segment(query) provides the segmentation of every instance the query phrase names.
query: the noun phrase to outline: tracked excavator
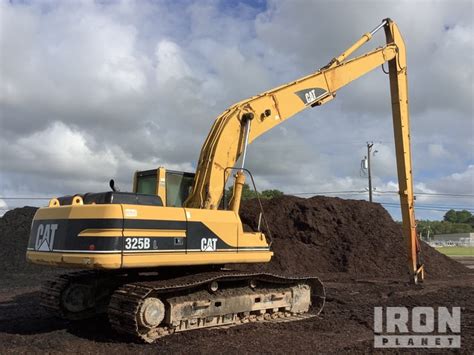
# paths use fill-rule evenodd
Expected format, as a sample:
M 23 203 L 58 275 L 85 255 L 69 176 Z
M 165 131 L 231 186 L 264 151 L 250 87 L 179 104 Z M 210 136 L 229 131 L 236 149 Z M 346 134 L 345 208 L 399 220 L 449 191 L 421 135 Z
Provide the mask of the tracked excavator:
M 29 262 L 65 268 L 80 268 L 85 270 L 63 274 L 47 282 L 42 289 L 42 305 L 58 316 L 72 320 L 89 318 L 107 312 L 112 328 L 148 343 L 170 334 L 208 327 L 232 326 L 249 322 L 293 321 L 317 315 L 324 306 L 325 292 L 322 282 L 314 275 L 278 275 L 267 273 L 237 271 L 228 266 L 237 263 L 268 263 L 273 256 L 268 223 L 262 213 L 259 225 L 268 225 L 264 234 L 261 228 L 252 232 L 244 231 L 239 215 L 240 202 L 245 178 L 245 162 L 247 146 L 261 135 L 306 108 L 320 106 L 334 99 L 338 90 L 388 61 L 395 142 L 404 236 L 408 245 L 408 265 L 412 281 L 416 283 L 424 279 L 415 227 L 411 162 L 405 45 L 397 26 L 391 19 L 386 19 L 373 30 L 365 34 L 347 50 L 314 73 L 235 104 L 222 113 L 215 121 L 203 145 L 195 174 L 161 168 L 134 173 L 133 192 L 119 192 L 111 183 L 112 191 L 51 198 L 48 206 L 38 210 L 32 223 L 27 255 Z M 386 37 L 386 45 L 351 59 L 347 58 L 383 27 Z M 234 176 L 233 194 L 229 202 L 225 201 L 225 185 Z M 235 166 L 241 157 L 241 167 Z

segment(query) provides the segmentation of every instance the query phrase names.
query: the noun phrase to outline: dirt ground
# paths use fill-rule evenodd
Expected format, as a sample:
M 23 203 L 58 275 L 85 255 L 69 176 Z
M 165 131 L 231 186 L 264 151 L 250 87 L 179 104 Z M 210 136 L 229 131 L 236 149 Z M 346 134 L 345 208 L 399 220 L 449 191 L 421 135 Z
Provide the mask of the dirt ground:
M 468 354 L 474 352 L 474 312 L 472 298 L 474 294 L 474 274 L 467 274 L 459 278 L 428 281 L 421 287 L 410 286 L 405 280 L 360 277 L 356 279 L 347 274 L 333 274 L 323 275 L 322 279 L 327 289 L 327 303 L 320 317 L 296 322 L 273 324 L 248 324 L 227 329 L 199 330 L 174 335 L 163 339 L 154 344 L 139 344 L 121 337 L 110 329 L 105 319 L 77 322 L 69 322 L 52 318 L 38 306 L 38 285 L 45 276 L 19 274 L 9 279 L 4 279 L 0 287 L 0 353 L 38 352 L 59 353 L 63 352 L 120 353 L 155 353 L 159 351 L 166 353 L 337 353 L 345 352 L 356 353 L 373 352 L 373 306 L 462 306 L 462 347 L 458 352 Z M 430 353 L 436 352 L 431 348 Z
M 39 306 L 39 285 L 58 271 L 25 263 L 25 253 L 31 221 L 36 208 L 22 208 L 7 212 L 0 220 L 0 353 L 61 353 L 65 352 L 94 353 L 155 353 L 159 351 L 170 353 L 366 353 L 376 352 L 373 347 L 373 307 L 390 306 L 404 306 L 461 307 L 461 348 L 455 352 L 470 354 L 474 353 L 474 271 L 439 253 L 428 245 L 422 244 L 422 257 L 427 270 L 427 281 L 421 286 L 409 285 L 406 263 L 406 245 L 400 227 L 380 205 L 365 202 L 323 197 L 305 199 L 285 196 L 277 199 L 263 201 L 266 216 L 270 227 L 275 255 L 270 263 L 263 265 L 239 265 L 235 267 L 247 270 L 267 271 L 277 273 L 318 275 L 326 286 L 327 302 L 320 316 L 306 320 L 288 323 L 252 323 L 232 328 L 199 330 L 175 334 L 150 345 L 137 343 L 118 335 L 109 328 L 106 317 L 82 322 L 70 322 L 53 318 Z M 243 205 L 241 215 L 243 222 L 250 228 L 256 228 L 259 211 L 256 201 L 246 201 Z

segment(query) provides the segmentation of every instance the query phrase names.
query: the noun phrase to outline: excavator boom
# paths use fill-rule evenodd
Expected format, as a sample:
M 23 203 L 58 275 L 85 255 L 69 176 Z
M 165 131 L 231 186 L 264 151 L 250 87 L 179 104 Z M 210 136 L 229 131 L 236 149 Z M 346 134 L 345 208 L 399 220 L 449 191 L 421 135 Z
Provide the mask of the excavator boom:
M 413 283 L 424 280 L 424 268 L 419 257 L 420 251 L 416 230 L 416 224 L 414 210 L 414 196 L 411 155 L 409 110 L 408 95 L 407 68 L 406 51 L 404 42 L 397 26 L 390 20 L 385 29 L 387 42 L 395 43 L 397 47 L 397 55 L 388 61 L 390 84 L 390 88 L 392 103 L 392 112 L 398 176 L 399 190 L 401 209 L 403 234 L 407 242 L 408 252 L 408 264 Z
M 392 20 L 386 19 L 373 30 L 365 34 L 342 54 L 331 60 L 329 64 L 312 74 L 235 104 L 220 115 L 216 120 L 201 150 L 192 191 L 185 203 L 186 207 L 208 209 L 218 209 L 222 198 L 225 185 L 231 173 L 230 167 L 234 167 L 236 162 L 245 150 L 246 146 L 258 137 L 306 108 L 319 106 L 333 99 L 339 89 L 387 62 L 389 67 L 390 86 L 401 206 L 404 236 L 408 242 L 409 258 L 409 268 L 415 281 L 423 277 L 423 268 L 417 257 L 418 249 L 414 213 L 413 181 L 411 167 L 411 160 L 406 58 L 405 44 L 397 26 Z M 350 60 L 346 59 L 370 39 L 381 28 L 385 28 L 386 38 L 386 45 Z M 240 200 L 240 196 L 234 196 L 234 200 Z M 242 178 L 238 183 L 242 185 Z

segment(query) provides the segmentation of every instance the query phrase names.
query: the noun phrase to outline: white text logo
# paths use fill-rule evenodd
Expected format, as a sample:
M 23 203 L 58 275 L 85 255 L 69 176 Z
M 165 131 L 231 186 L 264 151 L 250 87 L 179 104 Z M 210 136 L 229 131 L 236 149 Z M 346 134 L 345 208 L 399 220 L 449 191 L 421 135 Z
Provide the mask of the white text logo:
M 379 348 L 459 348 L 461 340 L 460 336 L 461 326 L 461 312 L 460 307 L 453 307 L 449 309 L 446 307 L 414 307 L 411 311 L 406 307 L 374 307 L 374 347 Z
M 217 238 L 202 238 L 201 241 L 201 251 L 216 251 Z
M 40 251 L 53 251 L 53 246 L 55 234 L 58 228 L 58 224 L 39 224 L 38 227 L 36 237 L 35 250 Z

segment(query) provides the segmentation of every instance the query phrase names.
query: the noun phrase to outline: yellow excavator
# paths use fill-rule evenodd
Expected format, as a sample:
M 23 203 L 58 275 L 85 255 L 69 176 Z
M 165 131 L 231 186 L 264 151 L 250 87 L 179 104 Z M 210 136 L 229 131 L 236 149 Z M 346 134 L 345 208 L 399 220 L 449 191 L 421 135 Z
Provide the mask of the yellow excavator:
M 239 215 L 240 202 L 245 178 L 246 147 L 259 136 L 306 108 L 320 106 L 334 99 L 338 89 L 388 62 L 398 176 L 404 235 L 408 244 L 408 264 L 412 282 L 423 280 L 423 266 L 420 262 L 414 215 L 414 204 L 411 162 L 405 44 L 396 24 L 388 18 L 373 30 L 365 34 L 347 50 L 315 73 L 237 103 L 221 114 L 215 121 L 201 151 L 195 174 L 161 168 L 134 173 L 133 192 L 118 192 L 111 180 L 111 191 L 52 198 L 48 206 L 38 210 L 33 220 L 26 257 L 30 262 L 66 268 L 81 268 L 86 270 L 63 274 L 47 282 L 42 289 L 42 304 L 58 316 L 68 319 L 83 319 L 107 312 L 112 327 L 118 331 L 148 342 L 176 332 L 209 327 L 230 326 L 248 322 L 291 321 L 317 315 L 324 306 L 325 292 L 321 281 L 313 275 L 277 275 L 269 273 L 245 272 L 229 269 L 229 265 L 239 263 L 268 263 L 273 255 L 269 233 L 244 231 Z M 352 59 L 347 58 L 384 27 L 387 45 Z M 225 201 L 225 186 L 230 176 L 234 176 L 233 193 L 229 202 Z M 240 157 L 242 166 L 234 167 Z M 267 222 L 261 213 L 261 223 Z

